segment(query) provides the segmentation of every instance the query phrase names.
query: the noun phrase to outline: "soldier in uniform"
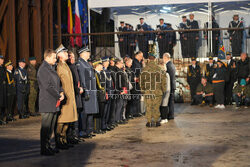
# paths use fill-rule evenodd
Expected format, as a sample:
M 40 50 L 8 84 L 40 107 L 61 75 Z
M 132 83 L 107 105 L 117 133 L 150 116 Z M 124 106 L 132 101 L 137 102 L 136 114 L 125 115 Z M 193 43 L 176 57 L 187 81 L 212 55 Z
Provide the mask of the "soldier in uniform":
M 212 85 L 208 82 L 207 83 L 207 79 L 206 77 L 202 77 L 201 82 L 198 86 L 196 90 L 196 95 L 194 95 L 194 102 L 196 105 L 199 104 L 203 105 L 207 103 L 211 107 L 212 107 L 213 99 L 213 89 Z
M 179 30 L 180 37 L 181 47 L 182 53 L 182 57 L 184 58 L 188 58 L 188 32 L 182 31 L 184 32 L 180 31 Z M 190 24 L 188 18 L 187 20 L 186 16 L 182 16 L 182 21 L 179 25 L 179 29 L 181 30 L 185 30 L 189 29 L 189 26 L 188 25 Z
M 1 54 L 0 57 L 0 125 L 3 125 L 7 123 L 4 120 L 5 115 L 6 99 L 6 75 L 4 65 L 4 58 Z
M 134 34 L 130 33 L 132 34 L 127 34 L 128 44 L 128 53 L 127 53 L 130 58 L 134 57 L 134 51 L 135 53 L 137 39 L 136 38 L 136 34 Z M 128 24 L 127 27 L 127 31 L 130 32 L 134 32 L 133 27 L 132 25 Z
M 216 31 L 212 31 L 212 51 L 214 57 L 217 57 L 218 55 L 219 46 L 220 30 L 214 30 Z M 219 28 L 219 26 L 214 17 L 213 15 L 212 17 L 212 28 Z M 204 37 L 207 41 L 207 43 L 210 43 L 211 41 L 208 41 L 208 31 L 204 31 Z M 208 27 L 208 22 L 206 22 L 204 28 L 207 29 Z
M 240 56 L 240 55 L 242 51 L 243 35 L 243 31 L 245 30 L 228 30 L 230 41 L 231 42 L 232 54 L 235 58 L 235 56 Z M 244 26 L 242 21 L 239 21 L 239 15 L 237 14 L 236 13 L 233 17 L 233 22 L 232 20 L 229 24 L 229 28 L 243 28 Z
M 191 31 L 189 32 L 188 33 L 188 55 L 189 59 L 191 57 L 197 57 L 197 42 L 199 39 L 199 31 Z M 189 19 L 189 23 L 188 25 L 190 29 L 199 29 L 198 21 L 194 20 L 194 14 L 191 13 L 189 16 L 190 20 Z
M 30 90 L 29 95 L 29 99 L 28 103 L 29 111 L 31 116 L 37 116 L 40 114 L 36 113 L 36 103 L 38 87 L 37 80 L 37 74 L 36 63 L 36 59 L 35 57 L 31 57 L 29 58 L 30 64 L 28 66 L 27 70 L 29 82 L 29 87 L 30 85 L 29 90 Z
M 167 50 L 166 50 L 171 56 L 172 57 L 173 57 L 174 51 L 174 46 L 176 46 L 176 32 L 167 32 Z M 169 23 L 164 23 L 167 25 L 167 29 L 165 30 L 171 30 L 169 31 L 173 30 L 172 25 Z
M 212 79 L 214 72 L 214 62 L 213 57 L 209 57 L 209 63 L 207 64 L 206 65 L 205 75 L 207 79 L 207 80 L 211 85 L 212 83 Z
M 232 105 L 232 96 L 233 96 L 232 92 L 234 84 L 234 82 L 237 80 L 236 71 L 237 73 L 236 62 L 234 59 L 233 60 L 230 52 L 227 52 L 226 55 L 227 64 L 226 69 L 226 73 L 227 71 L 226 75 L 227 75 L 225 82 L 225 105 Z
M 88 60 L 90 57 L 90 51 L 88 47 L 84 47 L 80 49 L 79 48 L 78 52 L 80 56 L 78 60 L 78 62 L 77 67 L 80 79 L 80 83 L 83 88 L 85 91 L 83 97 L 82 95 L 83 110 L 81 113 L 82 122 L 82 126 L 83 130 L 80 134 L 81 137 L 86 138 L 91 138 L 96 135 L 91 134 L 93 133 L 93 115 L 99 113 L 99 109 L 98 105 L 96 87 L 96 79 L 93 68 L 92 67 L 89 63 Z
M 119 45 L 120 55 L 122 58 L 126 56 L 127 50 L 127 38 L 125 34 L 120 34 L 118 35 Z M 118 29 L 119 32 L 126 32 L 127 30 L 127 29 L 124 24 L 124 21 L 121 21 L 120 24 L 121 25 Z
M 144 59 L 145 57 L 147 60 L 148 56 L 148 34 L 144 33 L 139 33 L 137 37 L 139 48 L 139 50 L 143 52 Z M 149 26 L 145 23 L 144 22 L 144 18 L 140 18 L 140 24 L 137 25 L 136 31 L 142 32 L 147 31 L 149 30 Z
M 67 135 L 67 131 L 70 124 L 77 121 L 78 119 L 75 97 L 72 74 L 70 69 L 66 62 L 68 59 L 68 55 L 67 51 L 69 51 L 62 45 L 61 45 L 56 49 L 56 53 L 59 59 L 59 62 L 57 66 L 57 73 L 61 81 L 62 87 L 64 91 L 66 99 L 61 105 L 61 111 L 58 117 L 56 132 L 56 145 L 58 149 L 67 149 L 73 145 L 67 141 L 68 136 Z
M 111 71 L 108 69 L 109 65 L 109 57 L 106 56 L 102 58 L 103 69 L 102 73 L 104 74 L 105 78 L 105 83 L 106 89 L 108 96 L 108 100 L 107 98 L 104 111 L 105 115 L 104 118 L 102 122 L 102 128 L 103 126 L 105 130 L 109 131 L 115 128 L 114 127 L 114 126 L 110 124 L 109 125 L 109 120 L 111 112 L 111 103 L 112 99 L 111 98 L 114 91 L 113 82 L 111 74 Z
M 144 94 L 146 102 L 146 114 L 147 122 L 146 126 L 149 127 L 156 127 L 161 125 L 159 121 L 160 115 L 160 111 L 159 111 L 162 98 L 163 94 L 167 91 L 166 80 L 166 74 L 158 64 L 156 63 L 155 58 L 156 55 L 152 54 L 150 54 L 149 59 L 149 61 L 147 65 L 142 71 L 141 75 L 140 76 L 140 83 L 142 91 Z M 153 117 L 154 121 L 151 121 Z
M 27 72 L 25 68 L 26 65 L 25 60 L 26 59 L 20 59 L 18 65 L 19 63 L 19 67 L 16 69 L 15 74 L 16 83 L 17 93 L 17 106 L 20 120 L 21 119 L 23 119 L 28 118 L 27 111 L 26 112 L 27 107 L 26 104 L 27 97 L 29 93 L 28 77 Z
M 189 65 L 187 75 L 187 81 L 190 87 L 191 97 L 191 105 L 192 105 L 196 104 L 194 102 L 194 96 L 196 93 L 196 91 L 197 87 L 201 80 L 201 71 L 200 67 L 196 61 L 196 58 L 193 57 L 192 59 L 192 63 L 193 64 Z
M 14 76 L 13 71 L 13 66 L 11 61 L 10 61 L 5 64 L 6 70 L 7 86 L 7 114 L 6 114 L 7 116 L 6 121 L 15 121 L 16 119 L 14 117 L 15 98 L 16 96 L 16 85 Z
M 166 50 L 168 44 L 166 40 L 166 32 L 158 32 L 157 34 L 157 38 L 159 49 L 160 58 L 162 59 L 163 54 L 167 51 Z M 161 18 L 159 21 L 161 22 L 159 23 L 161 24 L 157 25 L 156 29 L 159 31 L 165 31 L 167 28 L 166 24 L 164 24 L 164 19 Z

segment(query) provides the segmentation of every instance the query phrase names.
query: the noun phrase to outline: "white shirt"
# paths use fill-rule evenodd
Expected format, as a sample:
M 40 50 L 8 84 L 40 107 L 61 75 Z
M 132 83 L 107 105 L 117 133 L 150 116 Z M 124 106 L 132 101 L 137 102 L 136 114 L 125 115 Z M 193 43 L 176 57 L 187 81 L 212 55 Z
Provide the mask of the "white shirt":
M 7 69 L 6 70 L 10 73 L 11 73 L 13 72 Z

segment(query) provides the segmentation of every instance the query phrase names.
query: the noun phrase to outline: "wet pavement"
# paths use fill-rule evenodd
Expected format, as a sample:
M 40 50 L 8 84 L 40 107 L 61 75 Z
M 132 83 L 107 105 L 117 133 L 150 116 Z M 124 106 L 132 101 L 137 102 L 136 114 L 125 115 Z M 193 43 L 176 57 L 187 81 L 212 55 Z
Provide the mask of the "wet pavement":
M 51 157 L 40 156 L 39 138 L 40 124 L 40 117 L 37 117 L 24 120 L 19 120 L 4 126 L 0 126 L 0 167 L 35 166 L 39 166 L 81 167 L 85 166 L 92 167 L 117 167 L 121 166 L 128 167 L 207 167 L 250 167 L 250 109 L 243 109 L 235 110 L 231 105 L 224 110 L 215 109 L 207 107 L 191 106 L 187 104 L 176 104 L 176 119 L 158 128 L 145 128 L 146 119 L 143 117 L 130 120 L 128 124 L 120 126 L 114 130 L 103 135 L 99 135 L 92 139 L 89 139 L 73 148 L 61 152 L 55 156 Z

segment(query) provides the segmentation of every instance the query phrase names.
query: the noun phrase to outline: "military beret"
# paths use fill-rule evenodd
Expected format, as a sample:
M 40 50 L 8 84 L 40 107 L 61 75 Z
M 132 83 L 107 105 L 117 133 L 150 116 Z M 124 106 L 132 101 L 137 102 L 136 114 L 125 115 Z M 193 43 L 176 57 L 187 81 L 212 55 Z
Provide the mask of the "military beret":
M 10 60 L 5 64 L 5 68 L 6 67 L 13 64 Z
M 4 59 L 3 55 L 0 55 L 0 59 Z
M 213 60 L 213 57 L 211 56 L 210 55 L 209 60 Z
M 153 53 L 149 53 L 149 56 L 152 56 L 156 58 L 157 56 L 157 55 Z
M 90 52 L 90 48 L 89 50 L 88 46 L 81 48 L 78 50 L 78 54 L 80 54 L 84 52 Z
M 192 61 L 196 61 L 196 58 L 194 57 L 191 58 Z
M 102 63 L 103 62 L 109 61 L 109 57 L 107 56 L 100 58 L 102 59 Z
M 61 44 L 55 51 L 56 51 L 56 54 L 61 53 L 59 52 L 66 51 L 67 53 L 68 49 L 66 48 Z
M 95 66 L 99 64 L 102 64 L 102 60 L 100 58 L 99 60 L 95 60 L 92 65 Z
M 21 62 L 26 63 L 24 57 L 23 59 L 21 59 L 17 62 Z
M 35 60 L 37 59 L 34 57 L 30 57 L 29 59 L 30 61 Z
M 110 60 L 114 61 L 116 59 L 113 57 L 111 57 Z

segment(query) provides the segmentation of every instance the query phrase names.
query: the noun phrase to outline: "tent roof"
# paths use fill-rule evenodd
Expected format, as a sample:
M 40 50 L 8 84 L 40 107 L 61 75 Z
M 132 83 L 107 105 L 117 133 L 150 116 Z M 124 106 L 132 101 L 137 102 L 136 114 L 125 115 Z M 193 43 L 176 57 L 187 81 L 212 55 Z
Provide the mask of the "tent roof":
M 208 2 L 204 3 L 197 3 L 200 2 L 204 2 L 204 0 L 197 0 L 189 1 L 187 4 L 187 1 L 179 0 L 172 1 L 168 0 L 168 1 L 164 0 L 164 4 L 166 5 L 157 5 L 155 4 L 162 2 L 163 4 L 163 0 L 143 0 L 144 1 L 143 5 L 139 6 L 136 5 L 138 4 L 142 4 L 141 0 L 133 0 L 133 2 L 129 3 L 130 0 L 123 1 L 123 0 L 119 1 L 115 0 L 102 0 L 102 1 L 107 3 L 107 4 L 100 8 L 101 4 L 97 5 L 99 7 L 94 10 L 101 12 L 102 8 L 106 7 L 109 3 L 114 2 L 113 6 L 111 9 L 113 15 L 122 15 L 133 14 L 138 15 L 153 14 L 166 13 L 176 15 L 181 15 L 183 14 L 197 11 L 203 13 L 208 13 Z M 250 13 L 250 1 L 232 1 L 228 0 L 225 2 L 226 0 L 212 0 L 213 4 L 213 11 L 215 14 L 218 13 L 225 11 L 234 10 L 239 10 L 247 12 L 245 13 Z M 94 7 L 94 2 L 99 0 L 92 0 L 88 2 L 91 3 Z M 147 2 L 150 1 L 151 5 Z M 118 3 L 118 2 L 124 2 L 119 4 Z M 135 6 L 130 6 L 133 5 Z

